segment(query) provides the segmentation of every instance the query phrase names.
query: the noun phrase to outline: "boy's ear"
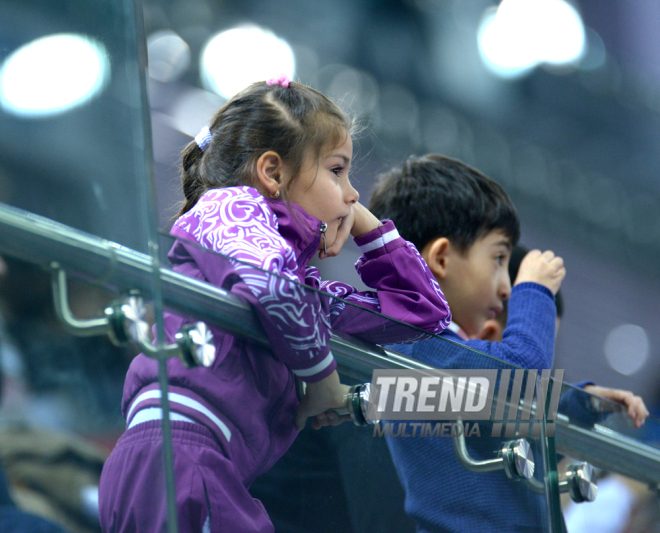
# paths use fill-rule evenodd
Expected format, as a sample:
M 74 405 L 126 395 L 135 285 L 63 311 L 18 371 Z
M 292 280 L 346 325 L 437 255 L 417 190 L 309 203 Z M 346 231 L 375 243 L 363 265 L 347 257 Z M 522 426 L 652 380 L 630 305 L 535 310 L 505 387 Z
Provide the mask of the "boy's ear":
M 482 329 L 474 338 L 486 341 L 493 342 L 501 342 L 503 334 L 503 329 L 501 325 L 497 319 L 488 319 L 485 323 Z
M 259 182 L 260 188 L 260 192 L 266 193 L 274 198 L 280 189 L 282 184 L 281 176 L 283 169 L 283 163 L 281 158 L 275 151 L 267 151 L 260 156 L 256 163 L 256 172 Z
M 429 242 L 422 251 L 421 254 L 433 274 L 439 279 L 444 279 L 447 274 L 447 268 L 450 261 L 451 243 L 446 237 L 440 237 Z

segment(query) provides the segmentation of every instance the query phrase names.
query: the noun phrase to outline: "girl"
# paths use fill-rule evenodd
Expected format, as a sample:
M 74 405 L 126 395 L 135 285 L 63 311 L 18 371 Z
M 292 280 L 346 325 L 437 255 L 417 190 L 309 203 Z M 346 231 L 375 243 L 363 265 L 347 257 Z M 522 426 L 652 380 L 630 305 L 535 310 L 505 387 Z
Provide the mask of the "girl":
M 353 302 L 438 334 L 450 323 L 450 311 L 437 283 L 413 246 L 400 238 L 391 220 L 382 223 L 358 202 L 359 195 L 349 182 L 352 147 L 350 118 L 322 94 L 306 86 L 282 78 L 254 84 L 229 101 L 184 152 L 182 181 L 185 203 L 170 233 L 177 239 L 169 255 L 175 270 L 246 297 L 255 309 L 268 336 L 272 353 L 215 329 L 216 360 L 210 368 L 185 369 L 177 358 L 168 361 L 178 520 L 181 532 L 223 531 L 270 532 L 274 529 L 262 505 L 248 494 L 248 486 L 285 453 L 310 416 L 314 427 L 342 422 L 331 409 L 344 405 L 347 387 L 341 385 L 328 344 L 331 327 L 371 341 L 390 342 L 412 336 L 407 328 L 390 327 L 387 319 L 344 303 Z M 160 399 L 156 361 L 141 354 L 133 360 L 126 379 L 122 407 L 128 426 L 105 465 L 100 484 L 100 515 L 104 532 L 162 531 L 166 522 L 163 472 Z M 360 293 L 344 283 L 320 281 L 318 270 L 306 265 L 318 249 L 320 258 L 336 256 L 351 234 L 364 253 L 355 266 L 364 281 L 379 292 Z M 170 343 L 186 319 L 166 313 L 164 326 Z M 307 382 L 307 395 L 299 403 L 294 386 L 294 375 Z M 303 289 L 302 283 L 346 300 L 342 301 Z

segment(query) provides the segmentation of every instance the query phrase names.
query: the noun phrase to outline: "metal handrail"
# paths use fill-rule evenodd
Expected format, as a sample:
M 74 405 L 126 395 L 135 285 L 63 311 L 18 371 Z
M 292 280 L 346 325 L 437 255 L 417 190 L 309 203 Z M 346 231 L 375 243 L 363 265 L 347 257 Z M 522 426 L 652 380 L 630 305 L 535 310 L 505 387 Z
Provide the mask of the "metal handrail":
M 152 270 L 152 258 L 147 255 L 34 214 L 0 203 L 0 254 L 12 256 L 47 268 L 55 261 L 68 273 L 117 292 L 139 291 L 146 295 L 151 294 Z M 585 428 L 572 424 L 568 418 L 560 415 L 557 420 L 555 432 L 556 446 L 559 452 L 601 468 L 658 486 L 660 482 L 660 449 L 648 445 L 603 427 Z M 211 285 L 161 267 L 162 294 L 164 306 L 181 314 L 213 323 L 231 333 L 245 337 L 258 344 L 268 346 L 267 338 L 252 308 L 238 296 Z M 368 381 L 374 369 L 432 369 L 433 367 L 378 346 L 348 336 L 332 333 L 330 347 L 338 363 L 341 373 L 357 380 Z

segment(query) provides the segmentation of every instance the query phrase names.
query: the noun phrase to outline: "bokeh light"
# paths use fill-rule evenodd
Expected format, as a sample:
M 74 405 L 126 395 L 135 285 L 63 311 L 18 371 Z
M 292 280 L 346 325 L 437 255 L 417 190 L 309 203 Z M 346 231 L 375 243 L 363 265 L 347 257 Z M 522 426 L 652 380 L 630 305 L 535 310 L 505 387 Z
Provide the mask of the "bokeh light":
M 649 357 L 650 349 L 650 343 L 647 332 L 641 327 L 633 324 L 623 324 L 614 328 L 608 335 L 605 342 L 604 349 L 606 358 L 611 367 L 618 372 L 625 375 L 631 375 L 639 371 L 644 365 Z
M 209 124 L 214 114 L 226 103 L 226 99 L 214 93 L 200 89 L 190 88 L 180 95 L 170 109 L 171 117 L 170 123 L 173 128 L 194 138 L 199 132 L 201 127 Z
M 348 110 L 359 115 L 366 115 L 372 111 L 377 107 L 379 98 L 379 87 L 374 77 L 367 73 L 353 68 L 347 68 L 337 73 L 333 78 L 327 90 L 327 94 L 330 96 L 343 107 Z
M 150 35 L 147 41 L 149 62 L 148 70 L 150 77 L 158 81 L 166 83 L 174 81 L 181 77 L 189 68 L 191 60 L 191 53 L 188 44 L 178 35 L 172 31 L 159 31 Z
M 585 32 L 586 40 L 586 51 L 580 63 L 580 70 L 595 70 L 605 66 L 607 59 L 607 54 L 604 42 L 598 33 L 593 29 L 587 27 Z
M 9 113 L 25 117 L 41 117 L 62 113 L 85 103 L 102 92 L 110 77 L 110 63 L 107 51 L 102 43 L 83 35 L 73 34 L 54 34 L 33 41 L 14 51 L 4 62 L 0 70 L 0 106 Z
M 506 78 L 517 78 L 523 76 L 539 65 L 546 64 L 557 66 L 576 64 L 584 54 L 586 46 L 585 30 L 580 16 L 574 7 L 563 0 L 503 0 L 498 8 L 489 8 L 484 14 L 478 30 L 478 38 L 479 52 L 486 67 L 499 76 Z
M 293 78 L 295 70 L 295 60 L 293 52 L 288 43 L 271 32 L 256 26 L 229 29 L 214 36 L 203 49 L 201 57 L 201 76 L 204 87 L 226 98 L 230 98 L 235 94 L 254 82 L 279 76 L 283 74 Z

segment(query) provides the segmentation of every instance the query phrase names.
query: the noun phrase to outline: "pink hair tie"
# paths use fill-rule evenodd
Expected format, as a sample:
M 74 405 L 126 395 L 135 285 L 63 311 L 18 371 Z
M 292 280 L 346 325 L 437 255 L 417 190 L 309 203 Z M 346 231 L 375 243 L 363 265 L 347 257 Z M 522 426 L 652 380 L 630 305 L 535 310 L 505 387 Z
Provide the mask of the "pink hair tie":
M 288 88 L 291 80 L 286 75 L 282 75 L 276 78 L 272 78 L 267 81 L 267 85 L 271 86 L 274 85 L 279 85 L 284 88 Z

